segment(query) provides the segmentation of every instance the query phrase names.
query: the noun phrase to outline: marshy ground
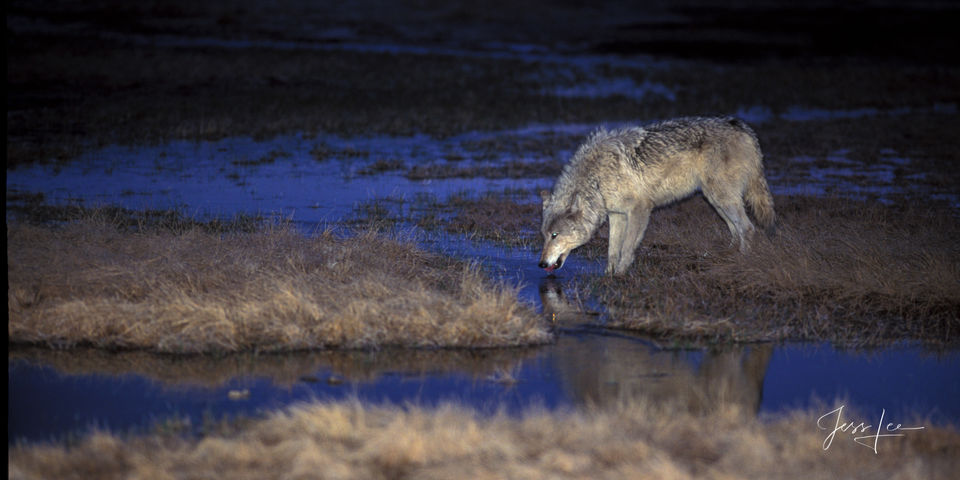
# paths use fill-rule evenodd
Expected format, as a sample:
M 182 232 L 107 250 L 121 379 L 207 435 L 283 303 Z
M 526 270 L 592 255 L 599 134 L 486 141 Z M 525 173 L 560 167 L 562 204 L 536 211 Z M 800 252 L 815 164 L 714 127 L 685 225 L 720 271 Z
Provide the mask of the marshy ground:
M 779 218 L 778 232 L 767 238 L 761 236 L 746 256 L 729 247 L 729 235 L 721 219 L 703 199 L 695 197 L 655 212 L 632 274 L 621 278 L 588 278 L 579 286 L 584 295 L 595 296 L 609 311 L 608 326 L 642 331 L 668 340 L 747 341 L 821 340 L 852 344 L 871 344 L 909 340 L 954 346 L 960 329 L 960 251 L 955 241 L 959 226 L 953 210 L 908 205 L 888 206 L 848 199 L 790 196 L 776 196 L 775 203 Z M 490 194 L 475 200 L 456 202 L 454 218 L 442 225 L 446 230 L 530 249 L 534 257 L 541 241 L 537 228 L 540 211 L 539 203 L 518 202 L 506 194 Z M 602 229 L 596 238 L 575 253 L 605 263 L 607 237 Z
M 821 475 L 868 477 L 880 472 L 911 478 L 948 478 L 957 468 L 958 433 L 923 417 L 897 419 L 927 427 L 871 451 L 845 437 L 825 452 L 816 419 L 835 404 L 757 419 L 757 403 L 779 357 L 760 341 L 804 340 L 892 349 L 906 341 L 936 355 L 953 356 L 960 331 L 958 120 L 960 97 L 955 5 L 931 3 L 920 7 L 744 4 L 736 8 L 699 0 L 640 8 L 615 2 L 599 6 L 438 3 L 419 9 L 377 0 L 344 6 L 293 1 L 212 5 L 174 0 L 147 4 L 12 3 L 8 6 L 7 231 L 9 337 L 41 350 L 16 350 L 9 361 L 36 361 L 62 372 L 119 376 L 130 372 L 165 383 L 196 382 L 221 385 L 238 372 L 302 383 L 319 364 L 341 372 L 319 383 L 416 370 L 462 371 L 522 390 L 531 349 L 433 351 L 438 347 L 488 347 L 553 342 L 553 368 L 561 372 L 577 410 L 482 415 L 466 406 L 400 408 L 356 402 L 313 402 L 210 429 L 132 434 L 98 433 L 48 445 L 10 446 L 11 478 L 202 476 L 232 472 L 259 478 L 263 472 L 350 478 L 448 477 L 454 475 L 572 478 L 610 476 L 794 478 Z M 594 126 L 642 123 L 679 115 L 739 114 L 758 131 L 780 221 L 778 233 L 742 257 L 729 249 L 724 224 L 699 197 L 656 211 L 631 274 L 619 281 L 601 277 L 604 235 L 578 250 L 559 278 L 539 285 L 540 316 L 519 291 L 512 271 L 540 248 L 538 188 L 548 188 L 570 154 Z M 636 347 L 637 330 L 660 345 L 709 346 L 693 369 Z M 471 260 L 478 248 L 510 248 L 509 261 L 480 266 Z M 290 361 L 258 352 L 318 348 L 360 348 L 349 353 L 311 352 Z M 203 361 L 148 353 L 217 352 Z M 851 419 L 875 417 L 851 408 Z M 608 330 L 589 343 L 600 322 Z M 481 247 L 458 248 L 464 238 Z
M 552 340 L 546 323 L 507 286 L 492 284 L 472 265 L 429 254 L 412 245 L 367 232 L 340 239 L 327 230 L 307 237 L 289 226 L 263 224 L 251 232 L 231 231 L 230 225 L 215 225 L 218 234 L 196 226 L 179 231 L 158 227 L 123 228 L 131 219 L 116 221 L 97 211 L 87 217 L 57 228 L 13 224 L 7 231 L 9 337 L 13 343 L 43 344 L 53 348 L 92 346 L 109 349 L 139 349 L 170 353 L 301 350 L 322 348 L 443 347 L 481 348 L 539 344 Z

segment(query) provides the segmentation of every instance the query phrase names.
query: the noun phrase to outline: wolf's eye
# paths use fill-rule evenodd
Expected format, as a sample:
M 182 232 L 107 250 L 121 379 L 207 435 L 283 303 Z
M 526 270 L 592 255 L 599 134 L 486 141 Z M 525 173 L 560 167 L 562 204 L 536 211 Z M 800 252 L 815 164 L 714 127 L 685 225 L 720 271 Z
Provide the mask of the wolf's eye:
M 558 232 L 555 232 L 551 233 L 551 238 L 556 238 L 558 236 Z

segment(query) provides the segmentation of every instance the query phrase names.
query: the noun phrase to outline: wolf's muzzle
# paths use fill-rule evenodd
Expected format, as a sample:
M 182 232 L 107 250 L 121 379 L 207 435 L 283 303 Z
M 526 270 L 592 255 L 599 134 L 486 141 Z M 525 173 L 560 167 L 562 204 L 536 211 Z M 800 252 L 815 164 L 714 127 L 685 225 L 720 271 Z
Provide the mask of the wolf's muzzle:
M 542 261 L 537 265 L 541 268 L 550 271 L 561 268 L 563 262 L 562 258 L 558 258 L 558 260 L 552 265 L 551 265 L 544 261 Z

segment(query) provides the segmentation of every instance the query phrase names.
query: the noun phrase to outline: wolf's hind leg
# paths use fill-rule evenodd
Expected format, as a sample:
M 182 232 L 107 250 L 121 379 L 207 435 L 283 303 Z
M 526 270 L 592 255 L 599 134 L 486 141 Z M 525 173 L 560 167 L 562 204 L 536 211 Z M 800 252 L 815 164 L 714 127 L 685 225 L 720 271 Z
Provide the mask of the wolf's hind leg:
M 643 237 L 648 224 L 651 211 L 650 207 L 643 203 L 639 203 L 632 208 L 626 215 L 626 228 L 621 246 L 619 262 L 614 272 L 616 274 L 624 274 L 633 262 L 634 262 L 636 251 Z
M 735 242 L 738 242 L 739 238 L 739 234 L 738 230 L 736 226 L 726 211 L 717 204 L 713 202 L 710 202 L 713 207 L 723 220 L 727 226 L 731 236 L 730 246 L 733 246 Z
M 739 250 L 741 254 L 745 254 L 749 251 L 750 243 L 753 239 L 754 234 L 756 230 L 753 224 L 745 212 L 744 205 L 742 200 L 726 208 L 732 209 L 733 213 L 728 213 L 737 229 L 739 238 Z
M 749 249 L 749 244 L 755 231 L 755 228 L 746 213 L 742 201 L 715 205 L 717 210 L 727 223 L 733 237 L 733 241 L 738 243 L 740 253 L 745 254 Z
M 740 253 L 746 253 L 749 247 L 748 241 L 752 238 L 755 229 L 745 211 L 742 195 L 738 194 L 728 194 L 724 191 L 712 188 L 708 185 L 704 185 L 703 192 L 704 196 L 725 222 L 732 236 L 731 245 L 737 243 Z

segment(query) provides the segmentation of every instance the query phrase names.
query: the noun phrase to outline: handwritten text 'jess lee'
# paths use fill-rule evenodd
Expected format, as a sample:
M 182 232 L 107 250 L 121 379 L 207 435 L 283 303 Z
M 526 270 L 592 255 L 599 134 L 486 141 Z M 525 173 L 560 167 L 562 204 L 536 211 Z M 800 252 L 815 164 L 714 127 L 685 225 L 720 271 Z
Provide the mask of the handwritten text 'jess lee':
M 823 450 L 829 449 L 838 431 L 850 435 L 861 435 L 852 437 L 856 443 L 871 449 L 877 454 L 879 439 L 883 437 L 901 437 L 906 435 L 902 431 L 922 430 L 926 427 L 905 427 L 898 423 L 889 422 L 884 426 L 885 409 L 882 409 L 879 421 L 873 434 L 868 433 L 875 427 L 864 422 L 844 421 L 843 416 L 844 404 L 822 416 L 817 420 L 818 429 L 830 431 L 823 443 Z M 833 416 L 832 426 L 829 425 L 831 416 Z

